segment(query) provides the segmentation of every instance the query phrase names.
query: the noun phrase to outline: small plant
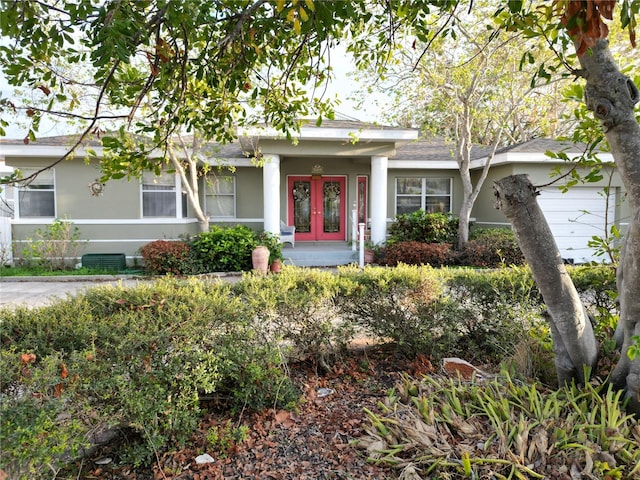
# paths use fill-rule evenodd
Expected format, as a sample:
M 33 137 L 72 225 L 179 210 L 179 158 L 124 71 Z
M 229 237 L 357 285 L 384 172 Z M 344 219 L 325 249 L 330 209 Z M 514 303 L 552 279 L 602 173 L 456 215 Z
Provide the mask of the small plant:
M 232 425 L 231 420 L 228 420 L 220 425 L 213 425 L 207 430 L 206 437 L 206 443 L 208 448 L 218 453 L 220 457 L 224 458 L 230 453 L 234 446 L 242 443 L 247 439 L 250 431 L 248 426 L 242 425 L 235 427 Z
M 587 243 L 588 247 L 594 249 L 594 255 L 600 257 L 606 258 L 613 266 L 617 265 L 620 258 L 622 233 L 620 231 L 617 225 L 613 224 L 605 234 L 604 236 L 593 235 Z
M 272 264 L 276 260 L 284 261 L 284 257 L 282 251 L 282 244 L 278 235 L 267 231 L 263 231 L 256 234 L 256 245 L 261 245 L 267 247 L 269 251 L 269 264 Z
M 368 419 L 367 435 L 360 440 L 360 447 L 366 450 L 370 461 L 386 464 L 398 470 L 399 478 L 414 478 L 413 473 L 419 471 L 429 478 L 500 478 L 538 479 L 563 477 L 559 473 L 569 462 L 576 471 L 589 472 L 589 477 L 606 479 L 637 478 L 640 471 L 640 444 L 634 432 L 638 427 L 636 420 L 622 410 L 621 391 L 615 392 L 609 383 L 594 387 L 590 383 L 581 388 L 570 386 L 550 391 L 537 384 L 526 385 L 513 380 L 504 372 L 490 380 L 459 381 L 451 378 L 426 376 L 419 381 L 405 376 L 381 403 L 377 411 L 365 409 Z
M 45 230 L 39 229 L 35 231 L 35 237 L 30 239 L 22 250 L 22 259 L 29 265 L 35 265 L 52 270 L 63 270 L 68 268 L 75 264 L 79 256 L 80 249 L 85 246 L 87 242 L 80 239 L 80 230 L 71 222 L 67 220 L 55 219 Z

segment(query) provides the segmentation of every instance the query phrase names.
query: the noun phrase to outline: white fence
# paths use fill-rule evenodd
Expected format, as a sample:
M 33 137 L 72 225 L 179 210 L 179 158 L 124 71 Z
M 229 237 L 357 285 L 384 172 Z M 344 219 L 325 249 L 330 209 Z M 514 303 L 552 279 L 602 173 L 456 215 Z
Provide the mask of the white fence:
M 12 237 L 11 218 L 9 217 L 0 216 L 0 267 L 12 263 Z

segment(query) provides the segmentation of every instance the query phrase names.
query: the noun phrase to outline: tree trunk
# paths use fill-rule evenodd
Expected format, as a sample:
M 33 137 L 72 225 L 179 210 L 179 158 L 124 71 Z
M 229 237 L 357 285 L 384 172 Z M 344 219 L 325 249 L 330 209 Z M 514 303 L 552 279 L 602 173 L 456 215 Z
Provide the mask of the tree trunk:
M 583 383 L 588 380 L 585 376 L 585 367 L 595 367 L 598 355 L 598 348 L 593 330 L 585 309 L 569 276 L 547 222 L 536 200 L 538 193 L 526 175 L 513 175 L 494 182 L 494 189 L 497 200 L 496 206 L 510 220 L 519 244 L 546 305 L 549 315 L 559 384 L 569 383 L 573 380 Z
M 186 193 L 190 204 L 198 221 L 199 233 L 205 233 L 209 231 L 209 217 L 205 214 L 200 201 L 198 184 L 199 178 L 198 161 L 195 152 L 200 148 L 196 136 L 194 134 L 192 152 L 190 152 L 181 136 L 178 137 L 184 158 L 182 160 L 175 152 L 172 143 L 168 142 L 167 149 L 170 160 L 174 167 L 181 177 L 182 186 Z M 186 163 L 187 169 L 183 163 Z
M 470 198 L 465 194 L 463 194 L 463 200 L 461 208 L 459 213 L 458 228 L 458 242 L 457 246 L 459 250 L 462 250 L 468 241 L 469 237 L 469 226 L 471 211 L 473 204 Z
M 612 375 L 612 382 L 618 388 L 627 390 L 625 396 L 629 400 L 628 409 L 636 413 L 640 413 L 640 359 L 631 361 L 627 354 L 629 346 L 633 344 L 632 336 L 640 334 L 640 128 L 634 114 L 634 107 L 640 99 L 640 92 L 630 79 L 620 72 L 611 54 L 606 40 L 598 40 L 591 49 L 579 57 L 582 68 L 582 75 L 586 78 L 585 97 L 586 105 L 603 124 L 606 136 L 619 173 L 625 186 L 631 213 L 630 222 L 624 236 L 617 274 L 617 285 L 620 308 L 619 324 L 623 334 L 621 357 Z

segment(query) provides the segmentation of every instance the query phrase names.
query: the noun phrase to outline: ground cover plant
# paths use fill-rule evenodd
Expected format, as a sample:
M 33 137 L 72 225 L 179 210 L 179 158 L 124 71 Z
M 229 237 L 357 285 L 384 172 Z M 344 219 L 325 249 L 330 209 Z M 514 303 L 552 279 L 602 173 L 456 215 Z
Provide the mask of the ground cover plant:
M 603 357 L 592 385 L 554 389 L 552 355 L 539 295 L 526 267 L 516 267 L 484 272 L 467 269 L 438 269 L 400 264 L 394 268 L 348 266 L 333 272 L 285 266 L 281 274 L 265 276 L 248 273 L 232 285 L 218 279 L 168 278 L 134 288 L 103 286 L 40 309 L 3 309 L 0 313 L 1 439 L 0 472 L 11 478 L 174 478 L 417 478 L 587 478 L 634 478 L 640 458 L 640 430 L 634 419 L 624 414 L 619 395 L 603 384 L 612 361 Z M 606 267 L 576 267 L 571 270 L 605 342 L 615 320 L 614 272 Z M 487 375 L 460 379 L 456 373 L 439 368 L 448 356 L 470 360 Z M 205 452 L 215 459 L 211 464 L 197 464 L 194 459 Z
M 141 270 L 132 269 L 121 272 L 115 272 L 112 270 L 89 267 L 84 267 L 72 269 L 58 270 L 51 270 L 36 266 L 5 266 L 0 268 L 0 277 L 9 277 L 32 276 L 46 277 L 55 276 L 72 276 L 95 275 L 114 275 L 114 273 L 121 274 L 140 274 Z

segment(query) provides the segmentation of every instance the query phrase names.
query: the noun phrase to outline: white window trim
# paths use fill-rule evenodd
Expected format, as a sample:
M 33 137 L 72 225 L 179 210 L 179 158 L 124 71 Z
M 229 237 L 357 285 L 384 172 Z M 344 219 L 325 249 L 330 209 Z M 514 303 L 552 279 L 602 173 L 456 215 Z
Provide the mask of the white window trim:
M 139 203 L 140 207 L 139 214 L 141 220 L 149 220 L 166 218 L 177 219 L 182 219 L 182 190 L 181 177 L 176 173 L 173 174 L 174 180 L 176 212 L 175 216 L 149 217 L 144 217 L 144 202 L 143 197 L 146 190 L 144 190 L 144 178 L 140 178 L 139 183 Z
M 24 217 L 25 219 L 39 222 L 44 219 L 53 219 L 58 218 L 57 213 L 57 189 L 56 172 L 55 168 L 51 169 L 53 183 L 54 211 L 54 216 L 45 216 L 41 217 L 31 216 Z M 20 211 L 20 193 L 24 190 L 18 183 L 13 190 L 13 198 L 14 218 L 19 219 L 23 218 Z M 43 167 L 24 167 L 20 169 L 24 174 L 26 172 L 30 174 L 41 169 Z
M 437 195 L 428 195 L 426 194 L 427 180 L 449 180 L 449 211 L 444 213 L 453 213 L 453 179 L 450 177 L 431 177 L 409 176 L 399 176 L 395 177 L 394 194 L 394 212 L 397 216 L 398 202 L 398 180 L 401 179 L 410 178 L 421 179 L 422 184 L 421 185 L 421 204 L 420 208 L 424 211 L 426 211 L 426 200 L 428 196 L 436 196 Z M 414 195 L 408 195 L 404 194 L 401 196 L 416 196 Z

